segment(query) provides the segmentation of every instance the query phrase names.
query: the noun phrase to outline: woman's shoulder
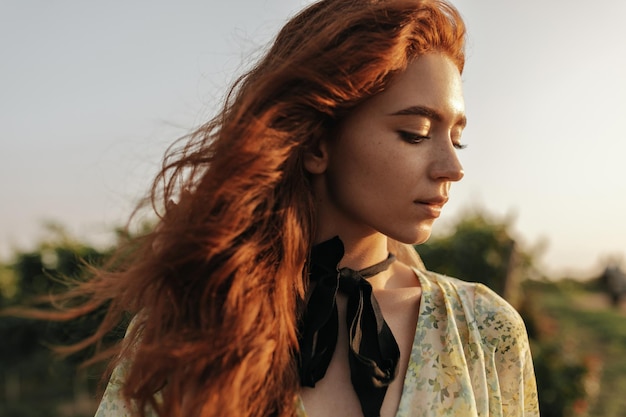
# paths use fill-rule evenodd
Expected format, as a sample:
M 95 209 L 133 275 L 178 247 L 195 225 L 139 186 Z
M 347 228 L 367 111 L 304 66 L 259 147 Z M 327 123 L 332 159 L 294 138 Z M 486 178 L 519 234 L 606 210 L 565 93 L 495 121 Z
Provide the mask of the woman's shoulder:
M 502 297 L 482 283 L 468 281 L 427 270 L 413 269 L 418 277 L 423 288 L 428 291 L 437 293 L 438 292 L 446 296 L 459 296 L 463 298 L 473 298 L 477 296 L 497 301 L 503 300 Z
M 482 283 L 471 282 L 429 271 L 415 270 L 422 286 L 424 300 L 438 306 L 449 308 L 457 315 L 461 314 L 465 316 L 465 320 L 472 323 L 485 333 L 501 334 L 502 330 L 507 329 L 513 332 L 525 332 L 525 327 L 521 317 L 515 308 L 500 295 Z

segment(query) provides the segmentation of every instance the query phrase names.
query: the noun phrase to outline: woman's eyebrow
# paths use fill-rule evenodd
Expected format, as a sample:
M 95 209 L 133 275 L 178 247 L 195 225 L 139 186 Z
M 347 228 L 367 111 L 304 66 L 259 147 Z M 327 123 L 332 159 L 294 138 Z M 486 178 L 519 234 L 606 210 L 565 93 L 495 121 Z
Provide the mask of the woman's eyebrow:
M 431 108 L 423 106 L 411 106 L 390 114 L 391 116 L 404 115 L 423 116 L 431 119 L 440 123 L 444 118 L 441 113 Z M 465 127 L 467 123 L 467 119 L 465 115 L 461 115 L 458 120 L 455 124 L 455 126 Z

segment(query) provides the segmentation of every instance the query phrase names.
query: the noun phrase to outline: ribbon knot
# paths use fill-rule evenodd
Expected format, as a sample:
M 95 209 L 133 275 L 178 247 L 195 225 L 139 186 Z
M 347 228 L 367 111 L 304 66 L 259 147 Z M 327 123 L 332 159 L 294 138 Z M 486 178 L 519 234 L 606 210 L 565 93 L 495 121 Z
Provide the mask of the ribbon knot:
M 353 270 L 349 268 L 342 268 L 337 272 L 339 272 L 338 279 L 339 279 L 338 286 L 339 291 L 344 294 L 349 295 L 357 291 L 359 291 L 361 282 L 363 278 L 358 272 Z
M 314 387 L 316 382 L 323 378 L 330 362 L 337 342 L 338 322 L 336 295 L 338 290 L 348 296 L 346 318 L 349 335 L 349 361 L 352 385 L 358 397 L 365 417 L 378 417 L 388 386 L 395 378 L 400 354 L 397 343 L 383 316 L 367 278 L 386 270 L 395 260 L 395 256 L 391 254 L 384 261 L 359 271 L 337 267 L 344 254 L 343 243 L 336 237 L 312 247 L 310 263 L 310 277 L 313 287 L 300 327 L 300 377 L 302 386 Z

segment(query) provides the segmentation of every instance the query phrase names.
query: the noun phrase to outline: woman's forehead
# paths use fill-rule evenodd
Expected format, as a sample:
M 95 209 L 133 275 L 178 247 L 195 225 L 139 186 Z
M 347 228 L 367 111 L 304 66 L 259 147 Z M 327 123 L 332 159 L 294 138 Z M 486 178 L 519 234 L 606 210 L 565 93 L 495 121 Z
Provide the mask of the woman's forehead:
M 385 89 L 385 90 L 366 101 L 362 105 L 364 111 L 383 112 L 388 115 L 407 116 L 422 116 L 437 120 L 455 120 L 455 123 L 465 123 L 465 108 L 461 77 L 457 67 L 452 60 L 443 54 L 434 53 L 424 55 L 410 62 L 405 70 L 396 74 Z

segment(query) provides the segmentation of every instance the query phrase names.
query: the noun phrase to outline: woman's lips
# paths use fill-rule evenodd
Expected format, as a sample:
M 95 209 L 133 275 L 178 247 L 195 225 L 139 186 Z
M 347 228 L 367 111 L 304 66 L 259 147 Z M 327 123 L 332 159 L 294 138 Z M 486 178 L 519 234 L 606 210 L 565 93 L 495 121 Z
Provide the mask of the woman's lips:
M 430 216 L 434 218 L 439 217 L 443 208 L 447 201 L 447 198 L 443 197 L 437 197 L 435 198 L 416 201 L 414 202 Z

